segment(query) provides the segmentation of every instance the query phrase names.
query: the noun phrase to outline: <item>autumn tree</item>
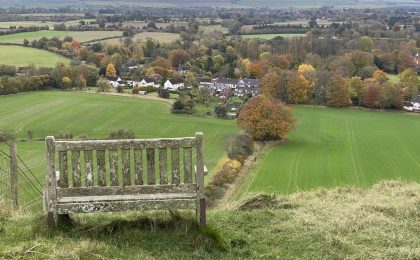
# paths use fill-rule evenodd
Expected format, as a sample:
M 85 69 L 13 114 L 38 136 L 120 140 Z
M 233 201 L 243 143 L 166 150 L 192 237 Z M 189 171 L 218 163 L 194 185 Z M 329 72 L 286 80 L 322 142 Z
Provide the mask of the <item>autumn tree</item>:
M 288 82 L 287 87 L 287 96 L 288 102 L 296 104 L 303 103 L 308 99 L 309 82 L 307 81 L 303 75 L 297 74 L 292 77 Z
M 248 100 L 240 111 L 237 122 L 240 128 L 244 129 L 249 134 L 256 140 L 275 140 L 282 139 L 293 127 L 296 121 L 290 109 L 285 105 L 276 99 L 263 95 L 259 95 Z
M 206 87 L 202 87 L 198 89 L 196 99 L 198 102 L 202 104 L 206 104 L 211 101 L 212 97 L 212 95 L 210 89 Z
M 106 68 L 106 76 L 109 77 L 115 77 L 117 76 L 115 67 L 114 66 L 112 63 L 109 63 Z
M 398 75 L 400 83 L 400 85 L 403 90 L 406 97 L 406 98 L 410 99 L 415 98 L 418 94 L 419 93 L 420 81 L 417 74 L 415 70 L 411 68 L 404 70 L 403 72 Z
M 326 94 L 327 102 L 327 106 L 334 107 L 344 107 L 349 106 L 352 104 L 351 99 L 351 92 L 349 83 L 347 79 L 340 76 L 333 76 L 329 81 L 327 85 Z
M 364 83 L 360 77 L 354 76 L 356 77 L 352 77 L 350 81 L 350 86 L 352 97 L 354 98 L 355 102 L 358 106 L 361 106 L 363 98 L 365 87 Z
M 382 85 L 383 84 L 388 81 L 389 81 L 389 79 L 388 75 L 381 70 L 375 70 L 375 72 L 373 74 L 373 78 L 375 78 L 378 82 L 378 83 Z
M 275 97 L 277 94 L 278 87 L 282 84 L 281 83 L 282 80 L 278 73 L 274 72 L 270 72 L 261 78 L 260 87 L 261 85 L 261 93 L 271 95 L 269 96 Z
M 366 86 L 366 90 L 363 97 L 363 105 L 369 108 L 376 108 L 380 107 L 380 104 L 381 86 L 375 79 L 371 78 L 370 79 L 366 79 L 364 82 Z

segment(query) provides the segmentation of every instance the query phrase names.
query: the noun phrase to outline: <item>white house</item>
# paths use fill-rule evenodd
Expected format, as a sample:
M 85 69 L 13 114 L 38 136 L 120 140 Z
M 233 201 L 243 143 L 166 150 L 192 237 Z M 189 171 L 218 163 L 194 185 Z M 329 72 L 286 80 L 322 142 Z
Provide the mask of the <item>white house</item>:
M 166 89 L 175 91 L 173 90 L 179 90 L 179 89 L 184 87 L 184 83 L 178 80 L 167 80 L 164 84 L 163 88 Z
M 124 84 L 121 78 L 117 77 L 119 78 L 111 80 L 109 82 L 112 87 L 116 88 L 120 86 L 124 86 Z

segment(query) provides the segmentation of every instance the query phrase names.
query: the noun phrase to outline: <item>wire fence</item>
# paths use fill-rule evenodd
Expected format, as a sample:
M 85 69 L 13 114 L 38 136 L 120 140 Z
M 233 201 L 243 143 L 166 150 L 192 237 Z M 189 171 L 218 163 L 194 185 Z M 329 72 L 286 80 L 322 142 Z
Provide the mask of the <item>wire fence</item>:
M 39 212 L 43 210 L 42 201 L 42 184 L 27 165 L 18 154 L 13 152 L 13 145 L 3 141 L 2 143 L 4 148 L 0 148 L 0 201 L 3 201 L 7 206 L 24 211 Z M 15 162 L 15 167 L 13 166 Z

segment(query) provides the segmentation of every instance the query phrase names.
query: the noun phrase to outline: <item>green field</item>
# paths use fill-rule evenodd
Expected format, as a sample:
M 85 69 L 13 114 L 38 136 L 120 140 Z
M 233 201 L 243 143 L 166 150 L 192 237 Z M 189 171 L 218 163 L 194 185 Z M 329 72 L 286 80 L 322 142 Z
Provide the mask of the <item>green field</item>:
M 0 45 L 0 64 L 14 65 L 20 67 L 28 66 L 29 64 L 33 64 L 37 65 L 41 67 L 54 67 L 58 62 L 62 62 L 67 65 L 70 63 L 69 59 L 59 55 L 43 50 L 32 48 L 28 48 L 19 46 L 5 45 Z
M 113 37 L 122 36 L 122 32 L 120 31 L 60 31 L 54 31 L 45 31 L 27 32 L 0 36 L 0 43 L 13 43 L 22 44 L 24 39 L 28 39 L 29 41 L 37 39 L 44 37 L 50 38 L 55 36 L 58 37 L 63 37 L 68 35 L 81 42 L 91 41 L 97 39 L 101 39 L 109 37 Z
M 198 131 L 204 132 L 205 138 L 205 163 L 209 169 L 213 169 L 220 158 L 224 156 L 224 137 L 238 132 L 235 121 L 201 118 L 197 117 L 174 115 L 170 113 L 168 105 L 164 103 L 136 98 L 111 96 L 95 94 L 60 92 L 38 92 L 16 95 L 18 96 L 0 96 L 0 131 L 16 134 L 17 139 L 26 139 L 28 130 L 32 130 L 36 138 L 43 138 L 48 135 L 55 135 L 62 130 L 69 131 L 76 137 L 84 134 L 91 138 L 107 138 L 111 130 L 122 128 L 128 128 L 133 130 L 137 138 L 193 136 Z M 33 170 L 44 180 L 45 162 L 44 141 L 32 141 L 30 142 L 18 142 L 19 153 Z
M 394 112 L 381 112 L 352 109 L 338 109 L 303 107 L 294 107 L 294 113 L 299 120 L 295 130 L 289 135 L 290 141 L 268 150 L 259 161 L 249 179 L 240 192 L 245 193 L 261 191 L 283 193 L 290 193 L 300 190 L 306 190 L 318 187 L 331 187 L 345 185 L 354 185 L 360 187 L 367 187 L 376 182 L 383 179 L 402 179 L 416 181 L 420 181 L 419 171 L 420 167 L 420 119 L 419 115 Z
M 299 37 L 303 37 L 306 35 L 304 34 L 246 34 L 244 35 L 238 35 L 240 36 L 244 39 L 261 39 L 270 40 L 276 37 L 280 36 L 286 38 Z M 232 37 L 233 36 L 228 36 L 228 38 Z
M 57 22 L 45 21 L 12 21 L 8 22 L 0 22 L 0 28 L 8 28 L 11 26 L 21 27 L 40 26 L 44 26 L 48 25 L 52 30 L 54 24 L 57 24 Z M 67 26 L 74 25 L 78 25 L 81 20 L 70 20 L 63 23 Z M 93 19 L 82 19 L 87 23 L 91 22 L 97 20 Z

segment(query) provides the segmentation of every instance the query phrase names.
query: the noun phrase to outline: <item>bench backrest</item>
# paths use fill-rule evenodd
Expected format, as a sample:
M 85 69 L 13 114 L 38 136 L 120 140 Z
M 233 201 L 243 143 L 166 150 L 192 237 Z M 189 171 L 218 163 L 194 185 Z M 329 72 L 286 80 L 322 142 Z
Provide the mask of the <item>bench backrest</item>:
M 204 180 L 203 133 L 196 133 L 195 137 L 156 139 L 101 140 L 77 141 L 57 141 L 52 137 L 46 137 L 47 161 L 47 177 L 49 202 L 55 204 L 51 201 L 58 197 L 72 196 L 106 195 L 121 194 L 133 190 L 132 192 L 150 193 L 165 192 L 197 192 L 198 197 L 203 197 Z

